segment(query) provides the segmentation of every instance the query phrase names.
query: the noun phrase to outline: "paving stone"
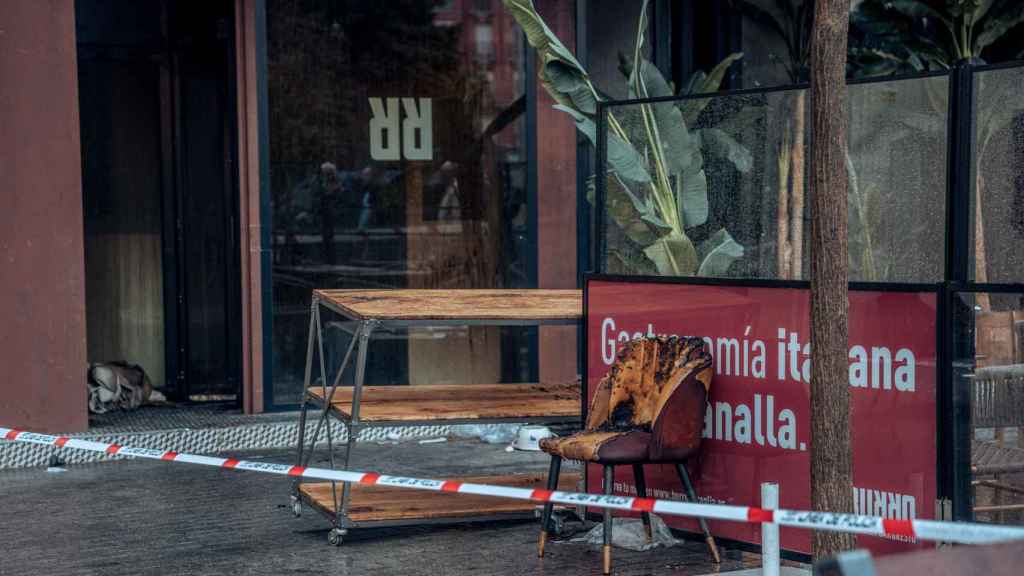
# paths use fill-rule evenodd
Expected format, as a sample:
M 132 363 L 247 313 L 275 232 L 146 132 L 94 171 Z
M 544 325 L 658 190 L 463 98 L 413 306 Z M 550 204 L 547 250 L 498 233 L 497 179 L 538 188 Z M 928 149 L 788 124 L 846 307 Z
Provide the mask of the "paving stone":
M 0 575 L 43 574 L 248 574 L 263 575 L 329 573 L 338 575 L 387 574 L 428 575 L 551 575 L 600 574 L 600 551 L 577 543 L 552 542 L 544 559 L 537 559 L 535 550 L 538 527 L 536 521 L 353 530 L 337 548 L 327 544 L 328 521 L 308 508 L 300 519 L 292 516 L 289 503 L 290 479 L 260 474 L 154 461 L 121 461 L 70 466 L 65 473 L 49 473 L 41 468 L 0 470 L 0 542 L 4 542 L 0 563 Z M 504 452 L 502 447 L 466 441 L 427 445 L 407 441 L 394 446 L 357 444 L 351 468 L 430 477 L 470 473 L 503 473 L 546 469 L 547 458 L 540 453 Z M 615 573 L 622 576 L 657 574 L 690 575 L 716 571 L 701 542 L 688 542 L 680 546 L 648 552 L 614 551 Z M 721 571 L 757 566 L 756 556 L 731 552 Z M 294 456 L 285 450 L 249 454 L 244 457 L 290 463 Z

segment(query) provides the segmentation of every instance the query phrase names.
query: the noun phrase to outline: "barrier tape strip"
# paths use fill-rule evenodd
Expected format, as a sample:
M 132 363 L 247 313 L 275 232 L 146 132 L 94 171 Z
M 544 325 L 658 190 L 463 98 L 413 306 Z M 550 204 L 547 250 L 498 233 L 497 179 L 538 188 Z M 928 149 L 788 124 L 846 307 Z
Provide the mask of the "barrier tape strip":
M 1024 539 L 1024 528 L 959 522 L 944 522 L 918 519 L 902 520 L 863 515 L 789 510 L 774 510 L 742 506 L 698 503 L 612 495 L 592 494 L 467 483 L 455 481 L 392 476 L 371 472 L 356 472 L 196 455 L 165 450 L 131 447 L 67 437 L 41 434 L 0 427 L 0 438 L 6 440 L 141 458 L 332 481 L 500 497 L 544 503 L 549 502 L 573 506 L 580 505 L 617 510 L 654 512 L 660 514 L 754 523 L 774 523 L 781 526 L 879 536 L 900 536 L 932 541 L 978 544 Z

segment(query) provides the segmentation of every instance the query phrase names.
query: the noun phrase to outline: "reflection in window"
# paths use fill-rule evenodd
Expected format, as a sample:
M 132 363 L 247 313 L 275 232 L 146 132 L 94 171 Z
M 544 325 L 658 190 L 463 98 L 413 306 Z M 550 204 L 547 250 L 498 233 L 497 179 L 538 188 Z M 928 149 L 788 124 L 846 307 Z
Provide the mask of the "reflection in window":
M 267 0 L 274 321 L 274 402 L 297 400 L 303 374 L 310 293 L 313 288 L 457 288 L 530 286 L 530 231 L 527 226 L 523 70 L 523 55 L 515 22 L 502 11 L 480 11 L 481 2 L 441 3 L 420 1 L 328 0 Z M 367 382 L 372 384 L 401 383 L 428 377 L 435 384 L 479 377 L 491 382 L 523 378 L 523 368 L 508 364 L 507 358 L 521 358 L 525 331 L 452 330 L 431 338 L 388 337 L 370 349 Z M 467 366 L 453 359 L 449 370 L 437 364 L 436 357 L 466 358 Z M 445 349 L 442 341 L 464 349 Z
M 956 341 L 959 352 L 954 359 L 957 385 L 968 387 L 967 394 L 971 403 L 971 462 L 974 475 L 973 482 L 974 516 L 979 521 L 1024 525 L 1024 294 L 990 294 L 961 294 L 956 307 L 957 328 Z

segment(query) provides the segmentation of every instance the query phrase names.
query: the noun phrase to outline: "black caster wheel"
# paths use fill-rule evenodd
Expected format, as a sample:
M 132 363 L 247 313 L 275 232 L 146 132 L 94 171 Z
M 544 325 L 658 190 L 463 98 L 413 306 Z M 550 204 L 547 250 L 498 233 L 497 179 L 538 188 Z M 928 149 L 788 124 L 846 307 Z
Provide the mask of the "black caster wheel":
M 302 504 L 298 497 L 294 496 L 291 496 L 292 511 L 295 517 L 301 517 L 302 509 Z
M 333 529 L 329 531 L 328 538 L 329 543 L 334 546 L 341 546 L 343 542 L 343 538 L 344 532 L 338 529 Z

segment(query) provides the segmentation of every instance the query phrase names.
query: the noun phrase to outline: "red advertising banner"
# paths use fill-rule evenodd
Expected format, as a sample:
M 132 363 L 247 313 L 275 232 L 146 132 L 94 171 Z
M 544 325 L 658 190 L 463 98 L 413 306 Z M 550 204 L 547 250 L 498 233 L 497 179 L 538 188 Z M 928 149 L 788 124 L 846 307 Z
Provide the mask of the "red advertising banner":
M 731 287 L 662 282 L 626 282 L 592 279 L 587 283 L 587 387 L 589 400 L 623 343 L 646 334 L 703 337 L 714 357 L 715 373 L 706 410 L 701 456 L 689 465 L 700 501 L 740 505 L 759 505 L 761 482 L 777 482 L 780 487 L 780 508 L 810 510 L 810 401 L 809 290 L 793 288 Z M 849 291 L 849 383 L 852 395 L 853 452 L 855 512 L 899 519 L 934 518 L 936 491 L 936 296 L 934 292 Z M 648 497 L 684 500 L 684 490 L 670 465 L 646 467 Z M 711 530 L 718 536 L 759 544 L 760 525 L 710 521 Z M 916 545 L 912 542 L 861 536 L 858 544 L 877 553 L 903 551 Z M 789 550 L 810 553 L 810 532 L 782 529 L 782 546 Z M 616 469 L 616 492 L 634 495 L 636 491 L 630 466 Z M 588 473 L 588 491 L 599 493 L 601 473 L 593 464 Z M 675 528 L 698 531 L 695 520 L 668 519 Z

